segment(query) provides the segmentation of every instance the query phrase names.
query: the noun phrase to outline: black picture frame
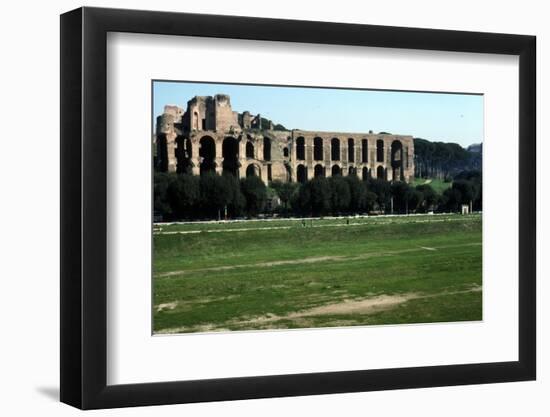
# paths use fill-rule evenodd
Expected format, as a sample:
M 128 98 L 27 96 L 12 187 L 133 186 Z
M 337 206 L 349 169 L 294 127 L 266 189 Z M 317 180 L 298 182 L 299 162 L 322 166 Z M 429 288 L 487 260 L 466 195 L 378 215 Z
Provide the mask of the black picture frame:
M 61 401 L 82 409 L 89 409 L 337 393 L 532 380 L 536 378 L 536 125 L 536 40 L 534 36 L 302 21 L 162 12 L 93 8 L 84 7 L 61 15 L 61 196 Z M 328 44 L 517 55 L 519 59 L 519 263 L 519 361 L 368 370 L 263 376 L 107 386 L 107 272 L 107 119 L 106 102 L 107 94 L 106 49 L 108 32 L 122 32 Z

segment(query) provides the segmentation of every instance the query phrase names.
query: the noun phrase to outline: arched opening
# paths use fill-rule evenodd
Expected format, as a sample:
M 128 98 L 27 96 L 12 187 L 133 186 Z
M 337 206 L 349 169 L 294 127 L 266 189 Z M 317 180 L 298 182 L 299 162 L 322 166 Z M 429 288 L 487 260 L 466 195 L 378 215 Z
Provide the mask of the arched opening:
M 392 175 L 392 179 L 396 181 L 403 181 L 404 177 L 403 172 L 403 149 L 401 141 L 396 140 L 391 143 L 391 159 Z
M 385 179 L 385 171 L 383 166 L 378 166 L 377 169 L 376 174 L 377 172 L 377 179 Z
M 348 171 L 348 175 L 351 176 L 355 176 L 357 175 L 357 171 L 355 167 L 349 167 Z
M 377 162 L 384 162 L 384 141 L 380 139 L 376 141 L 377 157 Z
M 215 142 L 213 138 L 209 136 L 205 136 L 200 139 L 199 157 L 201 158 L 200 169 L 200 173 L 201 175 L 207 172 L 215 170 L 215 165 L 216 149 Z
M 265 137 L 264 136 L 263 143 L 263 160 L 266 161 L 271 161 L 271 141 L 269 138 Z
M 246 146 L 246 158 L 254 158 L 254 146 L 251 141 L 247 141 Z
M 176 139 L 176 148 L 175 153 L 177 164 L 176 173 L 190 173 L 191 167 L 192 147 L 190 138 L 185 138 L 182 136 L 178 136 Z
M 348 141 L 348 162 L 355 162 L 355 155 L 354 140 L 353 138 L 349 138 Z
M 168 161 L 167 140 L 165 134 L 159 134 L 156 139 L 157 149 L 157 156 L 156 154 L 157 162 L 157 167 L 158 171 L 162 172 L 166 172 L 168 169 Z
M 331 141 L 331 160 L 334 161 L 339 161 L 340 159 L 340 140 L 337 138 L 333 138 Z
M 314 140 L 314 151 L 313 149 L 314 156 L 314 160 L 318 161 L 322 161 L 323 159 L 323 139 L 319 137 L 315 137 Z
M 297 175 L 297 181 L 300 183 L 305 183 L 307 180 L 307 170 L 305 166 L 301 164 L 297 166 L 297 172 L 296 177 Z
M 261 177 L 260 170 L 259 166 L 255 164 L 249 164 L 246 170 L 246 176 L 249 177 L 255 176 L 260 177 Z
M 320 164 L 316 164 L 314 168 L 314 176 L 315 178 L 320 177 L 324 177 L 325 175 L 324 171 L 324 167 Z
M 233 137 L 226 137 L 223 142 L 222 146 L 223 166 L 223 174 L 228 173 L 238 177 L 238 169 L 239 165 L 238 160 L 238 156 L 239 148 L 237 139 Z
M 296 141 L 296 159 L 299 160 L 305 160 L 305 139 L 302 137 L 298 137 Z
M 286 158 L 290 157 L 289 156 L 289 152 L 288 147 L 284 147 L 283 152 L 283 156 Z
M 363 167 L 362 172 L 362 178 L 363 180 L 367 180 L 369 177 L 369 169 L 367 167 Z
M 337 176 L 341 175 L 341 169 L 338 165 L 334 165 L 332 168 L 331 173 L 332 171 L 332 176 Z
M 367 139 L 363 139 L 362 142 L 361 146 L 362 146 L 361 150 L 362 160 L 363 163 L 368 163 L 368 141 Z

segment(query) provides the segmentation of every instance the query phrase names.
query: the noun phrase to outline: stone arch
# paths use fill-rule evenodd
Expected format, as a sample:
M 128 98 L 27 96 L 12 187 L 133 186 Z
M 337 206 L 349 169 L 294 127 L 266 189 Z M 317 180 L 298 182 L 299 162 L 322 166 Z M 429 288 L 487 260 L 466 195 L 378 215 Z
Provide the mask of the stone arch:
M 362 170 L 362 178 L 363 180 L 367 180 L 369 177 L 369 169 L 367 167 L 363 167 Z
M 157 167 L 160 172 L 168 172 L 168 158 L 167 139 L 165 134 L 159 134 L 156 139 L 157 149 Z
M 376 171 L 377 179 L 385 179 L 385 170 L 383 166 L 379 165 Z
M 348 171 L 348 175 L 351 176 L 357 176 L 357 169 L 354 167 L 349 167 Z
M 300 164 L 297 166 L 296 173 L 296 177 L 298 182 L 301 183 L 305 183 L 307 180 L 307 171 L 306 167 L 302 164 Z
M 362 163 L 368 163 L 368 139 L 362 139 L 361 146 Z
M 252 142 L 251 141 L 247 141 L 246 143 L 246 147 L 245 151 L 246 155 L 246 158 L 254 158 L 254 146 Z
M 264 137 L 263 140 L 263 160 L 266 161 L 271 161 L 271 139 L 266 137 Z
M 314 176 L 315 178 L 319 177 L 323 177 L 325 176 L 325 172 L 324 168 L 321 164 L 317 164 L 314 168 Z
M 296 159 L 299 160 L 305 160 L 305 141 L 304 137 L 299 136 L 296 140 Z
M 391 144 L 391 156 L 392 178 L 393 180 L 402 181 L 403 179 L 403 147 L 402 142 L 398 140 L 394 140 Z
M 229 136 L 224 139 L 222 144 L 223 168 L 223 173 L 228 173 L 238 177 L 238 172 L 239 164 L 238 160 L 239 156 L 239 146 L 238 141 L 236 138 Z
M 382 139 L 378 139 L 376 143 L 376 161 L 379 162 L 384 162 L 384 142 Z
M 201 175 L 207 172 L 215 170 L 216 147 L 215 142 L 213 138 L 209 136 L 203 136 L 199 142 L 199 156 L 201 159 L 200 167 L 200 171 Z
M 261 178 L 261 172 L 260 168 L 257 164 L 253 163 L 252 163 L 248 165 L 246 171 L 246 177 L 249 177 L 256 176 L 260 178 Z
M 348 138 L 348 162 L 355 162 L 355 143 L 353 138 Z
M 340 161 L 340 140 L 337 138 L 332 138 L 331 141 L 331 160 L 334 161 Z
M 180 135 L 176 139 L 176 148 L 175 153 L 177 165 L 176 170 L 177 173 L 190 173 L 191 167 L 192 147 L 191 140 Z
M 331 170 L 331 174 L 333 177 L 336 176 L 340 176 L 342 173 L 341 169 L 339 165 L 333 165 Z
M 315 137 L 314 140 L 313 156 L 315 161 L 321 161 L 324 159 L 323 154 L 323 139 L 320 137 Z

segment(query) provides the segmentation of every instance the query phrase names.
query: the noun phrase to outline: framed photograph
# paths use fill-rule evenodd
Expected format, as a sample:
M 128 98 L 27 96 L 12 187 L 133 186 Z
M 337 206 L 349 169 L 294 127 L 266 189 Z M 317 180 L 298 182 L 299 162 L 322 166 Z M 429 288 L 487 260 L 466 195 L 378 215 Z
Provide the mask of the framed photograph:
M 93 8 L 81 8 L 61 15 L 61 402 L 88 409 L 534 380 L 536 376 L 535 37 L 531 36 L 227 16 Z

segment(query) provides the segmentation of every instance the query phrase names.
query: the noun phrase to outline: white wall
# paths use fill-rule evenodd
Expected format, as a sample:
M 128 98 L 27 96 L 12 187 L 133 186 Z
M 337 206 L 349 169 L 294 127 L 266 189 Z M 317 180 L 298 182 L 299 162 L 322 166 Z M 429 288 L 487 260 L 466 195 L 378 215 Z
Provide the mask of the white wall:
M 0 241 L 2 246 L 0 268 L 0 315 L 2 322 L 2 341 L 0 345 L 0 409 L 4 415 L 76 415 L 78 411 L 57 402 L 58 386 L 58 363 L 59 187 L 59 14 L 82 5 L 76 1 L 63 0 L 52 4 L 35 1 L 4 2 L 2 9 L 0 26 L 2 49 L 0 111 L 3 133 L 0 148 L 0 173 L 2 194 L 0 208 Z M 547 279 L 550 270 L 543 256 L 550 248 L 549 219 L 539 215 L 539 352 L 538 381 L 534 382 L 278 399 L 102 411 L 93 415 L 150 415 L 243 416 L 316 415 L 321 416 L 370 414 L 439 416 L 490 415 L 511 416 L 521 414 L 532 416 L 548 415 L 550 405 L 545 395 L 550 389 L 550 367 L 548 359 L 550 331 L 546 318 L 550 316 L 550 303 L 542 302 L 550 295 L 550 286 Z M 268 2 L 232 2 L 213 0 L 206 2 L 158 1 L 87 1 L 88 6 L 118 7 L 334 21 L 388 25 L 533 34 L 538 36 L 538 120 L 539 155 L 549 153 L 550 145 L 541 139 L 550 135 L 548 122 L 541 115 L 548 114 L 549 84 L 543 73 L 549 74 L 550 34 L 543 2 L 534 0 L 514 1 L 478 1 L 463 0 L 459 2 L 427 1 L 356 2 L 343 0 L 326 4 L 292 0 L 281 0 Z M 543 193 L 542 183 L 550 180 L 550 174 L 540 169 L 542 158 L 539 156 L 539 213 L 550 204 L 548 192 Z

